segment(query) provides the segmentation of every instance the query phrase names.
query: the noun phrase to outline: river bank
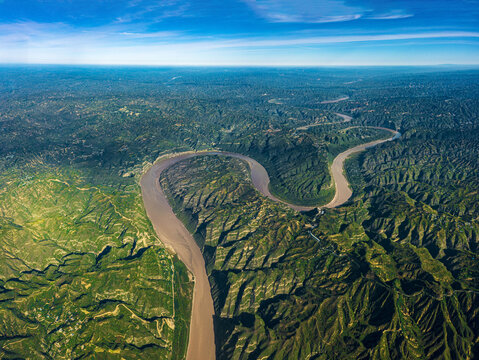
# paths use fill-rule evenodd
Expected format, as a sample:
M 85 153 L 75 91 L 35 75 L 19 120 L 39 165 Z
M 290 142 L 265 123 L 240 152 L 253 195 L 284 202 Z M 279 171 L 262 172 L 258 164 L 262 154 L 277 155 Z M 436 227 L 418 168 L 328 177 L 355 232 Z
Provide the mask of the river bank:
M 255 160 L 247 156 L 235 153 L 216 151 L 205 151 L 201 152 L 187 152 L 165 156 L 158 161 L 141 177 L 140 184 L 145 208 L 148 216 L 158 236 L 165 245 L 173 250 L 193 275 L 195 283 L 194 287 L 187 360 L 206 360 L 215 359 L 215 341 L 213 322 L 214 310 L 209 281 L 206 271 L 204 259 L 200 249 L 192 236 L 181 221 L 176 217 L 159 182 L 161 173 L 176 163 L 199 155 L 217 155 L 233 157 L 245 161 L 249 167 L 253 186 L 263 195 L 276 202 L 282 203 L 297 211 L 308 211 L 317 207 L 313 206 L 302 206 L 288 203 L 279 199 L 272 194 L 269 189 L 270 178 L 265 168 Z M 396 139 L 400 134 L 396 131 L 384 128 L 378 128 L 389 131 L 394 135 L 390 138 L 374 141 L 353 147 L 339 154 L 333 161 L 331 168 L 331 173 L 336 190 L 334 199 L 322 208 L 332 208 L 340 206 L 349 200 L 352 194 L 349 184 L 344 174 L 344 161 L 351 155 L 382 143 Z M 347 121 L 351 120 L 348 115 L 337 114 Z

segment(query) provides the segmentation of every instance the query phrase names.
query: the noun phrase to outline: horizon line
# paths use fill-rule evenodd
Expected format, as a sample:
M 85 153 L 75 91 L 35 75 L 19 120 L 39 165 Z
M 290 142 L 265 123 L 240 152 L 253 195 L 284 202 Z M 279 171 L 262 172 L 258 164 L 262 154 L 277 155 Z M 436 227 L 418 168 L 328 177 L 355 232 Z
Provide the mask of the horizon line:
M 276 67 L 300 67 L 304 68 L 349 67 L 469 67 L 479 67 L 479 63 L 442 63 L 420 64 L 379 64 L 375 63 L 369 64 L 292 64 L 237 64 L 233 63 L 229 64 L 139 64 L 100 63 L 48 63 L 34 62 L 30 63 L 26 62 L 0 62 L 0 66 L 90 66 L 113 67 L 175 67 L 179 68 L 192 67 L 263 67 L 267 68 Z

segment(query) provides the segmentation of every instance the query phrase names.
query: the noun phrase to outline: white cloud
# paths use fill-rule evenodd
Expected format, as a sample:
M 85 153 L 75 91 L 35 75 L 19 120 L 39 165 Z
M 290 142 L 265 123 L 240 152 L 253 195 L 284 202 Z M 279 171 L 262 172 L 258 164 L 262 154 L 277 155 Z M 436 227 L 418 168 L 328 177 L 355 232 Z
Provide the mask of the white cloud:
M 153 3 L 145 3 L 141 0 L 133 0 L 127 5 L 131 9 L 124 15 L 117 18 L 115 22 L 120 24 L 125 23 L 131 23 L 139 20 L 151 23 L 159 22 L 167 18 L 180 17 L 190 17 L 191 15 L 189 12 L 190 5 L 188 2 L 184 2 L 177 0 L 164 0 Z
M 70 46 L 79 47 L 95 46 L 97 44 L 102 44 L 106 46 L 117 44 L 126 44 L 146 41 L 151 42 L 169 42 L 185 38 L 183 33 L 179 31 L 142 32 L 132 27 L 122 24 L 118 24 L 85 29 L 79 31 L 72 26 L 61 23 L 18 22 L 9 24 L 0 24 L 0 42 L 3 48 L 23 47 L 28 48 L 38 48 Z
M 385 13 L 375 14 L 368 16 L 367 15 L 367 19 L 382 20 L 388 20 L 401 19 L 413 17 L 414 15 L 410 13 L 408 13 L 402 10 L 392 10 L 390 11 Z
M 273 23 L 326 23 L 350 21 L 362 18 L 377 20 L 390 20 L 408 18 L 414 15 L 403 10 L 392 10 L 382 13 L 375 14 L 375 10 L 363 7 L 347 5 L 346 0 L 242 0 L 254 10 L 257 15 Z
M 409 40 L 427 42 L 431 39 L 467 39 L 476 43 L 479 38 L 479 32 L 447 31 L 401 33 L 397 34 L 341 35 L 307 36 L 297 33 L 288 37 L 242 37 L 218 39 L 191 36 L 186 33 L 172 31 L 142 32 L 128 26 L 121 25 L 93 28 L 79 32 L 70 26 L 61 23 L 49 24 L 41 24 L 29 22 L 0 25 L 0 63 L 9 63 L 28 62 L 32 63 L 117 64 L 163 65 L 168 64 L 184 65 L 226 64 L 243 63 L 253 61 L 255 54 L 262 53 L 264 63 L 268 61 L 278 63 L 290 56 L 296 56 L 300 59 L 300 55 L 305 48 L 320 56 L 327 47 L 321 45 L 356 43 L 373 44 Z
M 384 15 L 379 15 L 368 17 L 368 19 L 381 20 L 389 20 L 400 19 L 409 18 L 414 16 L 413 14 L 395 15 L 390 15 L 382 14 Z
M 148 33 L 134 32 L 129 32 L 125 31 L 127 32 L 121 32 L 117 34 L 122 35 L 130 39 L 168 39 L 177 38 L 181 36 L 181 32 L 173 31 L 168 31 L 152 32 Z
M 197 42 L 203 46 L 209 46 L 214 48 L 221 47 L 227 48 L 244 47 L 280 47 L 300 45 L 310 45 L 333 44 L 347 43 L 364 42 L 391 41 L 419 39 L 457 38 L 479 38 L 479 32 L 472 32 L 453 31 L 449 32 L 410 33 L 396 34 L 384 34 L 362 35 L 332 36 L 310 37 L 305 37 L 285 39 L 284 38 L 252 39 L 240 39 L 225 41 Z
M 242 0 L 254 10 L 257 15 L 266 19 L 271 22 L 284 23 L 320 23 L 350 21 L 360 18 L 365 11 L 364 8 L 350 6 L 346 5 L 344 1 L 340 0 L 303 0 L 299 1 L 293 0 Z

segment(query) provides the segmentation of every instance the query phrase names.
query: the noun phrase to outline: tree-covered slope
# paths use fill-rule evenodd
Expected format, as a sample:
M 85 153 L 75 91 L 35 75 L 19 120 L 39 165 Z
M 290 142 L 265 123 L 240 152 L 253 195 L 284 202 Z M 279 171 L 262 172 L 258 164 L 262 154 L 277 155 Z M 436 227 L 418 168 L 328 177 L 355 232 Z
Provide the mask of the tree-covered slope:
M 428 138 L 431 133 L 418 132 L 413 131 L 393 146 L 381 148 L 353 159 L 348 165 L 348 172 L 355 181 L 355 193 L 357 197 L 367 196 L 370 200 L 369 212 L 374 214 L 375 221 L 368 224 L 371 232 L 395 242 L 407 243 L 426 248 L 433 257 L 439 260 L 456 276 L 478 291 L 476 256 L 479 238 L 478 209 L 479 164 L 478 145 L 475 128 L 465 130 L 449 130 L 441 131 Z
M 407 242 L 384 242 L 375 235 L 386 230 L 376 228 L 372 234 L 370 225 L 377 219 L 360 204 L 337 210 L 329 210 L 323 215 L 300 215 L 261 197 L 250 185 L 245 165 L 236 160 L 205 157 L 178 163 L 168 170 L 162 180 L 178 213 L 189 226 L 203 250 L 211 282 L 217 318 L 215 327 L 218 357 L 245 359 L 267 358 L 278 359 L 316 358 L 321 359 L 371 358 L 384 359 L 411 358 L 470 358 L 477 347 L 477 293 L 467 280 L 452 274 L 443 263 L 433 258 L 427 250 Z
M 261 161 L 271 176 L 271 191 L 279 197 L 301 204 L 326 203 L 333 195 L 328 167 L 335 155 L 351 146 L 384 137 L 387 133 L 362 126 L 382 126 L 402 131 L 401 139 L 367 151 L 349 163 L 347 171 L 354 188 L 354 199 L 344 207 L 321 214 L 300 215 L 260 197 L 251 187 L 245 165 L 235 160 L 204 158 L 179 164 L 164 175 L 163 182 L 176 209 L 203 248 L 215 297 L 218 353 L 219 358 L 436 358 L 453 359 L 472 358 L 478 350 L 478 171 L 477 123 L 479 107 L 477 69 L 427 68 L 297 69 L 234 69 L 19 66 L 1 66 L 0 71 L 0 358 L 182 358 L 186 351 L 192 283 L 183 265 L 161 246 L 144 212 L 138 182 L 139 176 L 161 154 L 187 150 L 220 149 L 239 152 Z M 339 103 L 323 102 L 344 97 Z M 349 120 L 334 113 L 349 114 Z
M 349 126 L 336 119 L 335 124 L 327 127 L 314 127 L 307 129 L 299 129 L 295 128 L 288 131 L 263 132 L 238 139 L 230 143 L 221 143 L 217 145 L 222 149 L 248 155 L 262 164 L 267 170 L 271 180 L 270 187 L 271 192 L 279 198 L 291 203 L 310 206 L 325 204 L 332 200 L 335 189 L 330 175 L 329 168 L 335 156 L 351 147 L 356 145 L 383 138 L 390 137 L 390 133 L 381 129 L 353 126 Z

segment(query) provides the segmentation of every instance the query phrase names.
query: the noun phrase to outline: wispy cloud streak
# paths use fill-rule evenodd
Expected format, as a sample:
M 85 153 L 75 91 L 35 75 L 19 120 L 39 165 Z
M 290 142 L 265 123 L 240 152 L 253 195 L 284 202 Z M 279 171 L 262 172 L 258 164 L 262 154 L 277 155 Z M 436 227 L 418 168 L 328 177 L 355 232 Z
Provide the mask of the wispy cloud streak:
M 255 11 L 258 16 L 274 23 L 325 23 L 349 21 L 359 19 L 365 11 L 362 7 L 347 6 L 343 0 L 320 0 L 322 1 L 308 0 L 297 1 L 291 0 L 242 0 L 247 4 Z
M 0 63 L 22 62 L 41 63 L 116 64 L 143 64 L 147 65 L 176 64 L 194 64 L 203 65 L 207 64 L 262 63 L 284 63 L 287 58 L 299 55 L 291 61 L 299 61 L 301 52 L 315 49 L 319 55 L 325 48 L 335 44 L 366 44 L 370 46 L 403 42 L 434 42 L 438 39 L 454 41 L 467 40 L 478 43 L 479 32 L 453 31 L 420 32 L 408 33 L 331 36 L 292 36 L 288 38 L 280 37 L 232 37 L 224 39 L 214 39 L 204 36 L 196 36 L 181 32 L 172 31 L 142 32 L 123 26 L 102 27 L 79 31 L 64 24 L 41 24 L 24 22 L 16 24 L 0 25 Z M 282 54 L 283 58 L 273 59 L 272 53 Z M 263 54 L 260 60 L 257 54 Z
M 242 0 L 247 4 L 255 11 L 257 15 L 273 23 L 308 23 L 312 24 L 319 23 L 325 23 L 342 22 L 356 20 L 362 18 L 377 20 L 385 20 L 402 19 L 414 16 L 414 15 L 403 10 L 393 9 L 386 12 L 376 13 L 375 9 L 364 6 L 353 6 L 349 5 L 343 0 L 304 0 L 300 1 L 294 0 Z
M 386 20 L 403 19 L 412 17 L 415 16 L 411 13 L 406 12 L 402 10 L 392 10 L 390 11 L 385 13 L 373 14 L 366 17 L 367 19 L 380 20 Z
M 309 45 L 332 44 L 344 43 L 363 42 L 394 41 L 402 40 L 421 39 L 456 38 L 479 38 L 479 32 L 472 32 L 452 31 L 450 32 L 413 33 L 393 34 L 361 35 L 339 36 L 305 37 L 301 38 L 281 39 L 242 39 L 226 41 L 204 42 L 200 43 L 206 46 L 219 47 L 275 47 L 301 45 Z

